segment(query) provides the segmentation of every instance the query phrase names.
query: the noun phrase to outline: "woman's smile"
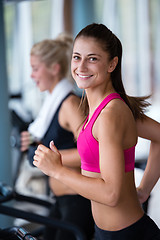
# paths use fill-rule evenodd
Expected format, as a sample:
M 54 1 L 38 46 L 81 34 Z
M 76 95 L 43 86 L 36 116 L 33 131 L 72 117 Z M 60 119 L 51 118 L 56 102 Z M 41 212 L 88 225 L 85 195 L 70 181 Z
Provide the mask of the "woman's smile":
M 76 82 L 79 88 L 87 89 L 88 88 L 103 84 L 105 85 L 107 81 L 107 72 L 109 63 L 108 59 L 108 55 L 104 52 L 98 43 L 92 38 L 91 37 L 89 43 L 88 40 L 84 37 L 79 37 L 75 42 L 73 50 L 72 60 L 71 65 L 72 75 Z M 83 46 L 83 48 L 80 47 Z
M 94 75 L 84 75 L 76 73 L 78 74 L 77 75 L 79 78 L 86 79 L 90 78 Z

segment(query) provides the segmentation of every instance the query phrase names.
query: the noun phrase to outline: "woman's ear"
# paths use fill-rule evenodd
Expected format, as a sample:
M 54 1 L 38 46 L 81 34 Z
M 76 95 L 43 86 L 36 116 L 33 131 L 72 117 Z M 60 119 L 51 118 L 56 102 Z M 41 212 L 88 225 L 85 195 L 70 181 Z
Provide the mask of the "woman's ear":
M 111 72 L 109 73 L 113 72 L 116 67 L 118 63 L 118 57 L 117 56 L 113 58 L 110 63 L 108 68 L 108 72 Z
M 54 63 L 53 65 L 52 63 L 51 70 L 52 74 L 55 75 L 59 74 L 60 70 L 60 64 L 56 63 Z

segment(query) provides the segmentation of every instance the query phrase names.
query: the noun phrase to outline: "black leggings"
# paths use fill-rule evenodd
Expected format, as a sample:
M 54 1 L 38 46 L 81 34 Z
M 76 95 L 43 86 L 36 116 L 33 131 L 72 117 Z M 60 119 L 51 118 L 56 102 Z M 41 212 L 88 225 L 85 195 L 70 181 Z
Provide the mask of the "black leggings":
M 72 223 L 73 223 L 79 227 L 83 232 L 86 236 L 86 240 L 90 240 L 93 238 L 94 232 L 94 221 L 92 217 L 90 201 L 86 199 L 79 195 L 63 195 L 65 196 L 56 197 L 56 201 L 51 210 L 49 216 L 57 219 L 61 219 L 62 221 L 66 221 Z M 56 229 L 48 227 L 47 226 L 45 233 L 44 239 L 47 240 L 74 240 L 76 239 L 74 235 L 68 231 L 60 229 Z
M 160 230 L 158 227 L 150 217 L 145 214 L 144 215 L 140 220 L 137 221 L 137 222 L 126 228 L 118 231 L 109 231 L 103 230 L 99 228 L 95 225 L 95 240 L 160 240 Z

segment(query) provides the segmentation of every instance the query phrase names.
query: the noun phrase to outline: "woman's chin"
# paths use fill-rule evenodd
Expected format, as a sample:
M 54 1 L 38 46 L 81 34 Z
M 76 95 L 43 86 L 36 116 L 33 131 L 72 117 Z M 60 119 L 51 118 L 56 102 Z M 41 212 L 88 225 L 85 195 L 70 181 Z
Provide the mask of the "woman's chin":
M 85 85 L 83 84 L 77 84 L 78 88 L 83 89 L 85 89 Z

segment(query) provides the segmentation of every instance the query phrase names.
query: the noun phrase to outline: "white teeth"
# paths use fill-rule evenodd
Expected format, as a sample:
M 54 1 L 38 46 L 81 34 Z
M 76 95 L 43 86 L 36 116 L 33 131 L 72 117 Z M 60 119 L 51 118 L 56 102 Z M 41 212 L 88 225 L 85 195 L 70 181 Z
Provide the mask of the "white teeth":
M 90 77 L 91 75 L 86 76 L 82 75 L 79 75 L 79 77 L 84 78 Z

